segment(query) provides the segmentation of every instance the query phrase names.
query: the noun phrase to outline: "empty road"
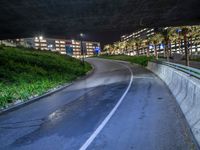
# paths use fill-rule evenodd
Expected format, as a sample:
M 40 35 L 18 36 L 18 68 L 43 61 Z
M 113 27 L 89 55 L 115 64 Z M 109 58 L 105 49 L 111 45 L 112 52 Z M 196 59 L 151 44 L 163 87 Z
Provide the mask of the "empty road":
M 86 149 L 91 150 L 182 150 L 192 150 L 196 149 L 193 139 L 188 129 L 182 114 L 174 98 L 167 87 L 157 76 L 143 68 L 136 65 L 131 65 L 127 63 L 92 58 L 87 60 L 95 66 L 94 73 L 84 80 L 77 81 L 72 85 L 59 92 L 11 112 L 0 115 L 0 150 L 82 150 Z

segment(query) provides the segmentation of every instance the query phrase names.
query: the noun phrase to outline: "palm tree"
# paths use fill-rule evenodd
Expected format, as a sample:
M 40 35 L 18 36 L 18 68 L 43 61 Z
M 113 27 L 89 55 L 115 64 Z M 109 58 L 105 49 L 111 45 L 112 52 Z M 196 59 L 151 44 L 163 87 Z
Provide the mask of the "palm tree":
M 149 50 L 147 46 L 148 41 L 146 40 L 142 40 L 142 42 L 141 46 L 143 50 L 143 54 L 144 56 L 146 52 L 147 57 L 149 57 Z M 147 53 L 145 50 L 146 46 L 147 48 Z
M 172 43 L 176 43 L 178 38 L 179 38 L 179 35 L 177 33 L 177 29 L 174 27 L 170 27 L 169 36 L 168 34 L 169 38 L 169 43 L 170 41 L 169 46 L 169 55 L 171 58 L 172 54 L 172 48 L 171 47 Z
M 115 53 L 120 53 L 120 42 L 118 40 L 116 43 L 115 41 L 113 45 L 114 49 L 114 53 L 117 54 Z
M 121 49 L 123 54 L 125 54 L 126 51 L 127 53 L 127 42 L 125 41 L 121 42 L 120 43 L 120 49 Z M 124 51 L 125 51 L 125 52 L 124 53 Z
M 131 39 L 130 41 L 129 39 L 131 50 L 132 48 L 132 52 L 136 51 L 135 50 L 136 44 L 136 40 L 135 39 Z
M 175 38 L 174 38 L 176 35 L 176 31 L 175 33 L 176 29 L 173 27 L 168 27 L 166 28 L 161 30 L 160 34 L 161 34 L 164 40 L 165 47 L 165 51 L 164 55 L 168 56 L 167 57 L 167 61 L 169 61 L 169 56 L 171 56 L 171 42 L 174 41 Z
M 200 26 L 191 26 L 187 28 L 191 29 L 190 30 L 190 32 L 188 32 L 188 37 L 190 40 L 190 47 L 191 51 L 190 51 L 192 55 L 192 48 L 194 44 L 198 44 L 198 40 L 200 35 Z
M 132 44 L 132 40 L 128 40 L 127 43 L 126 47 L 129 54 L 130 52 L 131 50 L 132 52 L 132 47 L 133 49 Z
M 156 58 L 157 60 L 158 58 L 157 45 L 161 43 L 164 39 L 165 38 L 161 35 L 163 34 L 157 33 L 156 34 L 148 39 L 149 40 L 149 44 L 153 44 L 154 46 L 154 54 Z
M 192 45 L 195 45 L 196 49 L 195 47 L 196 50 L 195 51 L 196 54 L 198 52 L 198 48 L 197 47 L 200 43 L 200 26 L 194 26 L 195 30 L 193 33 L 192 38 L 193 36 L 194 40 L 191 46 L 192 48 Z
M 146 48 L 147 48 L 146 55 L 148 58 L 150 54 L 149 49 L 150 42 L 149 38 L 147 39 L 146 39 L 143 41 Z
M 188 46 L 188 39 L 187 35 L 190 31 L 190 28 L 189 28 L 185 26 L 186 27 L 182 27 L 182 32 L 184 39 L 184 45 L 185 51 L 185 55 L 186 63 L 185 61 L 187 67 L 188 65 L 189 67 L 189 59 Z
M 195 33 L 197 28 L 193 26 L 180 26 L 182 27 L 177 27 L 181 30 L 181 34 L 183 38 L 184 42 L 185 56 L 185 65 L 188 66 L 189 66 L 189 55 L 188 42 L 188 38 L 191 37 L 191 39 L 194 33 Z
M 135 38 L 136 48 L 136 52 L 139 57 L 139 50 L 142 44 L 142 39 L 141 38 L 137 38 L 136 40 Z
M 126 43 L 121 41 L 118 41 L 114 43 L 114 46 L 115 52 L 118 51 L 116 52 L 121 54 L 124 53 L 124 50 L 126 46 Z
M 103 50 L 108 54 L 112 54 L 113 50 L 113 46 L 110 44 L 106 44 L 108 45 L 105 45 Z

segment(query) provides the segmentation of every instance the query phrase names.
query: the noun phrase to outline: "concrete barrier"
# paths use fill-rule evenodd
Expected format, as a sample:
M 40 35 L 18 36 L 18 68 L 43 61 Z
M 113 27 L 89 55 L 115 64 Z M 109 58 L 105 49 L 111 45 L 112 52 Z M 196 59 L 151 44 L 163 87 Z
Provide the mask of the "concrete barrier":
M 165 65 L 159 64 L 153 62 L 149 62 L 147 68 L 153 72 L 163 80 L 168 86 L 172 93 L 175 97 L 182 110 L 183 113 L 190 127 L 192 132 L 198 143 L 200 146 L 200 80 L 185 73 Z

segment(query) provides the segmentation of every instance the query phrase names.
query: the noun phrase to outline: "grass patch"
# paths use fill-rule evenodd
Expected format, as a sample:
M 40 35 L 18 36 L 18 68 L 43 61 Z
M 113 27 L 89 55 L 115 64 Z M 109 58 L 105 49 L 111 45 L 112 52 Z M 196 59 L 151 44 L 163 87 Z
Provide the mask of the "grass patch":
M 61 55 L 61 54 L 48 51 L 43 51 L 31 49 L 21 48 L 14 48 L 10 47 L 0 46 L 0 106 L 4 107 L 8 104 L 16 100 L 26 100 L 31 96 L 40 95 L 50 89 L 62 84 L 70 82 L 78 77 L 86 74 L 90 69 L 91 71 L 91 67 L 87 62 L 83 67 L 80 61 L 65 55 Z
M 194 58 L 192 59 L 189 60 L 192 61 L 200 62 L 200 58 Z
M 143 66 L 147 66 L 149 60 L 150 61 L 154 59 L 154 57 L 152 56 L 149 57 L 145 56 L 134 56 L 118 55 L 103 55 L 101 56 L 100 57 L 100 58 L 111 59 L 118 60 L 129 61 L 127 62 L 138 64 Z

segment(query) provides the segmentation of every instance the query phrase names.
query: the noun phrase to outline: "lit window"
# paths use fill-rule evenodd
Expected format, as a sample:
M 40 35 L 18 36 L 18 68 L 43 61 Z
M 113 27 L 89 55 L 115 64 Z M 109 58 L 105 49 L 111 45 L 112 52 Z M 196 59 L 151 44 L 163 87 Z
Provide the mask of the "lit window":
M 60 41 L 61 44 L 65 44 L 65 41 Z
M 47 40 L 42 40 L 39 42 L 41 42 L 45 43 L 46 41 Z
M 48 45 L 46 44 L 41 44 L 41 46 L 46 47 Z

